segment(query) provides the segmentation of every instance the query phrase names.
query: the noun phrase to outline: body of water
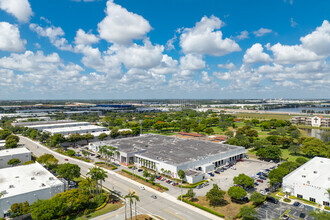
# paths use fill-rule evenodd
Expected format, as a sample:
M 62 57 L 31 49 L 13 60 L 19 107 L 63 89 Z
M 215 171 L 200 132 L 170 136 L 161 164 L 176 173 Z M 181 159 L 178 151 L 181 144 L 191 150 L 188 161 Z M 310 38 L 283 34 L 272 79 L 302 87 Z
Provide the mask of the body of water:
M 330 111 L 330 107 L 323 107 L 325 108 L 317 107 L 299 107 L 297 108 L 282 108 L 267 110 L 265 111 L 276 112 L 281 112 L 298 113 L 302 113 L 302 110 L 312 110 L 316 113 L 320 111 L 324 111 L 326 110 Z
M 315 128 L 311 129 L 301 128 L 301 130 L 303 130 L 307 132 L 308 136 L 313 137 L 315 137 L 322 140 L 321 136 L 320 134 L 324 131 L 326 130 L 318 129 L 313 129 Z

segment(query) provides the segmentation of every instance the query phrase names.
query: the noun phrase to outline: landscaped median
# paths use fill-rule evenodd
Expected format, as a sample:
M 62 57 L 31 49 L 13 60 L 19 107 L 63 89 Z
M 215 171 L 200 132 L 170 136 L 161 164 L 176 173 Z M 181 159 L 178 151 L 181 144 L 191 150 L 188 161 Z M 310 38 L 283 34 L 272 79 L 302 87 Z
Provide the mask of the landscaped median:
M 208 180 L 204 180 L 193 184 L 185 185 L 186 184 L 181 185 L 181 184 L 177 186 L 180 187 L 182 186 L 182 188 L 193 188 L 197 187 L 197 186 L 202 184 L 208 182 Z
M 107 169 L 112 170 L 116 170 L 118 167 L 112 164 L 104 162 L 95 162 L 95 165 L 100 166 Z
M 136 181 L 145 185 L 161 192 L 168 191 L 168 188 L 161 185 L 157 183 L 151 181 L 141 176 L 134 174 L 133 173 L 128 171 L 124 169 L 120 170 L 124 173 L 121 173 L 119 170 L 118 173 L 120 174 L 127 177 L 132 178 L 136 177 L 137 178 Z
M 184 198 L 183 197 L 182 201 L 203 210 L 215 215 L 219 217 L 220 217 L 224 218 L 225 216 L 224 215 L 213 210 L 204 206 L 198 204 L 188 200 Z M 181 196 L 180 197 L 179 195 L 178 200 L 181 200 Z

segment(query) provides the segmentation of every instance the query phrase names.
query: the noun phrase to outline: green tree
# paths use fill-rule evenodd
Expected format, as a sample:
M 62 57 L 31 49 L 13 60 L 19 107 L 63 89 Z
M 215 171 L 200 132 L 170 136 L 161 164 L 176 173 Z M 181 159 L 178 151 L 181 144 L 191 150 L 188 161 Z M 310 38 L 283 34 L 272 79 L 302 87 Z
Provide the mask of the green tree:
M 58 163 L 58 160 L 51 154 L 45 154 L 41 156 L 37 159 L 37 163 L 38 162 L 43 165 L 49 168 L 50 169 L 52 169 L 56 167 Z
M 189 189 L 185 195 L 184 196 L 188 198 L 190 198 L 191 202 L 193 200 L 196 194 L 193 190 L 194 189 Z
M 300 151 L 300 147 L 298 145 L 294 144 L 290 145 L 290 147 L 288 149 L 289 152 L 295 155 L 297 155 Z
M 250 200 L 256 205 L 258 205 L 264 202 L 266 198 L 266 196 L 265 196 L 260 193 L 256 191 L 252 193 L 250 197 Z
M 17 148 L 18 144 L 16 140 L 14 139 L 7 139 L 5 143 L 5 148 L 8 149 L 13 148 Z
M 27 165 L 35 163 L 35 161 L 31 160 L 25 162 L 21 165 Z
M 68 156 L 72 156 L 71 157 L 75 155 L 75 151 L 71 149 L 68 149 L 67 152 L 66 152 Z
M 55 147 L 64 142 L 65 142 L 66 139 L 65 138 L 62 134 L 54 134 L 51 139 L 51 147 Z
M 74 145 L 75 148 L 76 144 L 76 143 L 82 140 L 83 140 L 84 137 L 78 133 L 74 134 L 71 134 L 67 139 L 68 142 L 72 142 Z
M 147 169 L 144 169 L 143 172 L 143 177 L 145 177 L 147 179 L 150 175 L 150 174 Z
M 241 187 L 235 186 L 231 186 L 233 187 L 230 187 L 228 191 L 228 195 L 232 198 L 236 200 L 238 200 L 246 196 L 247 194 L 247 192 L 243 189 Z
M 290 132 L 291 137 L 296 139 L 300 137 L 301 134 L 299 130 L 294 130 Z
M 312 216 L 314 219 L 315 220 L 326 220 L 330 219 L 330 213 L 326 211 L 322 211 L 318 209 L 314 211 L 312 211 L 309 213 L 311 217 Z
M 8 136 L 7 136 L 5 140 L 12 139 L 13 139 L 18 143 L 20 139 L 18 136 L 12 134 Z
M 113 128 L 110 133 L 110 137 L 113 138 L 115 138 L 119 136 L 120 135 L 119 130 L 118 128 Z
M 209 201 L 211 206 L 216 206 L 221 205 L 224 201 L 224 196 L 226 192 L 220 189 L 217 184 L 213 184 L 213 188 L 208 192 L 206 193 L 206 197 L 208 201 Z
M 269 174 L 270 184 L 273 185 L 277 183 L 282 183 L 282 181 L 283 177 L 289 173 L 291 172 L 286 168 L 281 167 L 271 170 Z
M 205 134 L 206 133 L 209 135 L 213 134 L 214 132 L 213 128 L 206 128 L 205 130 Z
M 256 154 L 257 156 L 262 158 L 276 160 L 280 159 L 282 153 L 280 148 L 277 146 L 273 146 L 267 146 L 263 148 L 258 149 L 258 150 Z
M 88 146 L 89 143 L 89 139 L 90 140 L 94 139 L 94 136 L 92 134 L 88 133 L 84 135 L 82 135 L 82 139 L 85 140 L 86 140 Z
M 258 132 L 256 130 L 252 129 L 249 129 L 245 132 L 246 136 L 253 137 L 258 137 Z
M 0 130 L 0 140 L 5 140 L 10 134 L 11 136 L 11 132 L 7 129 L 2 129 L 4 130 Z
M 255 209 L 249 206 L 245 205 L 240 208 L 240 214 L 243 218 L 243 220 L 252 220 L 256 219 L 256 217 L 258 213 Z
M 61 164 L 56 168 L 57 174 L 59 177 L 64 178 L 70 180 L 74 180 L 72 179 L 80 177 L 80 168 L 79 166 L 75 164 L 65 163 L 66 164 Z
M 244 187 L 244 188 L 249 187 L 253 187 L 254 185 L 254 179 L 244 174 L 239 174 L 238 176 L 233 178 L 234 185 L 235 184 L 240 185 Z
M 270 123 L 266 121 L 264 121 L 260 123 L 260 127 L 264 130 L 269 130 L 270 128 Z
M 309 137 L 304 140 L 302 144 L 301 151 L 310 157 L 317 156 L 326 156 L 326 155 L 330 149 L 330 146 L 326 146 L 324 142 L 321 140 L 313 137 Z
M 151 174 L 149 177 L 149 179 L 152 183 L 153 185 L 156 178 L 154 174 Z
M 178 175 L 181 180 L 181 202 L 183 198 L 182 197 L 182 188 L 183 180 L 186 176 L 185 172 L 184 171 L 180 169 L 178 172 Z
M 130 191 L 125 197 L 124 195 L 125 201 L 125 208 L 126 206 L 126 199 L 130 200 L 129 201 L 130 209 L 130 219 L 132 220 L 133 218 L 133 213 L 132 215 L 133 210 L 132 207 L 134 200 L 135 202 L 135 220 L 137 217 L 137 212 L 136 205 L 136 201 L 140 201 L 138 196 L 136 195 L 134 191 L 132 192 Z M 125 209 L 125 217 L 126 215 L 126 207 Z M 126 220 L 126 217 L 125 218 Z
M 296 157 L 296 163 L 300 165 L 299 166 L 309 161 L 308 160 L 308 159 L 302 157 L 298 157 L 297 159 Z
M 98 139 L 102 141 L 107 137 L 109 136 L 105 133 L 101 133 L 98 137 Z
M 14 158 L 12 159 L 10 159 L 7 164 L 13 166 L 20 164 L 22 162 L 18 159 Z

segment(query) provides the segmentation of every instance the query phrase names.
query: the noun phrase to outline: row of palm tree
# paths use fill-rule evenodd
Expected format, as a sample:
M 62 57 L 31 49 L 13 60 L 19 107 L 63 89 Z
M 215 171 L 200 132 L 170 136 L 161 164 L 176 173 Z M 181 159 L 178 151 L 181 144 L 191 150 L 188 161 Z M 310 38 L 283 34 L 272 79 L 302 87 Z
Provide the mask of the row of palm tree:
M 91 177 L 87 177 L 87 181 L 89 182 L 89 188 L 90 194 L 96 195 L 93 197 L 93 201 L 96 202 L 102 198 L 103 186 L 102 182 L 108 177 L 105 171 L 99 167 L 95 166 L 95 167 L 89 169 L 89 172 L 86 174 Z M 100 189 L 99 187 L 100 184 Z
M 99 146 L 99 152 L 103 158 L 105 156 L 107 161 L 110 163 L 112 158 L 114 162 L 114 157 L 112 156 L 116 155 L 118 158 L 118 156 L 120 153 L 117 149 L 117 148 L 111 146 L 103 145 L 104 146 Z
M 150 169 L 154 169 L 155 170 L 156 169 L 156 165 L 153 163 L 147 160 L 141 158 L 140 161 L 141 165 L 146 167 Z

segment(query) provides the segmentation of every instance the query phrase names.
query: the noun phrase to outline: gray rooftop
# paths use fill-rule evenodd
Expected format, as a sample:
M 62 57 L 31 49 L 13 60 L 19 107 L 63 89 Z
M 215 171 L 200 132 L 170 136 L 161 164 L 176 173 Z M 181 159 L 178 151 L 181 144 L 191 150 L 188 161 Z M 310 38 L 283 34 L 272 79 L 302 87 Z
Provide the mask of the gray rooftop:
M 115 140 L 105 141 L 98 144 L 101 145 L 110 145 L 118 148 L 119 151 L 128 153 L 132 153 L 134 152 L 139 155 L 152 159 L 165 162 L 169 164 L 177 165 L 192 161 L 199 160 L 206 157 L 212 156 L 217 154 L 229 152 L 235 150 L 241 150 L 245 148 L 237 146 L 218 143 L 214 142 L 197 140 L 193 139 L 185 139 L 174 137 L 165 136 L 153 134 L 148 134 L 136 137 Z

